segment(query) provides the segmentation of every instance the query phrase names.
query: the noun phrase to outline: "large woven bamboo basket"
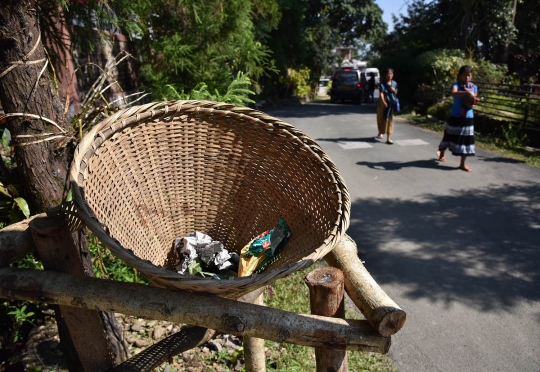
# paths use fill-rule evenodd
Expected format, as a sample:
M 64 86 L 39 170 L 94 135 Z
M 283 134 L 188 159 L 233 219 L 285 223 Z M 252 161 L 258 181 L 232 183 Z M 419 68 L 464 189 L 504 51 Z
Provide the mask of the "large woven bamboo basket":
M 348 227 L 350 204 L 348 191 L 336 167 L 318 145 L 304 133 L 277 119 L 249 108 L 205 101 L 173 101 L 148 104 L 119 111 L 96 126 L 83 138 L 76 151 L 70 173 L 76 214 L 116 256 L 141 272 L 156 286 L 217 294 L 221 296 L 234 298 L 312 264 L 332 250 Z M 228 250 L 239 253 L 243 246 L 260 233 L 275 226 L 282 217 L 292 230 L 290 240 L 274 262 L 262 273 L 226 280 L 179 274 L 162 267 L 175 237 L 183 237 L 194 231 L 200 231 L 223 243 Z

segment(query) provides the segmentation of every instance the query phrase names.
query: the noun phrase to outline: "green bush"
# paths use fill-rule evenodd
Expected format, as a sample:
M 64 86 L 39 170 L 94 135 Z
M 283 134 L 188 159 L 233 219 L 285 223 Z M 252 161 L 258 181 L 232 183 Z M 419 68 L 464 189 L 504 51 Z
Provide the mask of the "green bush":
M 306 67 L 300 70 L 290 69 L 287 77 L 281 77 L 280 82 L 286 85 L 294 87 L 293 94 L 298 97 L 304 97 L 313 95 L 313 91 L 310 84 L 311 73 L 310 69 Z
M 450 112 L 453 104 L 452 100 L 445 100 L 441 102 L 430 106 L 427 110 L 427 114 L 432 116 L 433 117 L 443 121 L 446 121 L 450 115 Z
M 422 84 L 417 87 L 413 97 L 414 104 L 419 114 L 424 115 L 428 113 L 428 109 L 433 106 L 440 102 L 444 97 L 444 93 L 440 90 L 431 85 L 426 84 Z
M 237 76 L 227 88 L 226 94 L 221 94 L 216 88 L 213 93 L 210 93 L 207 83 L 199 83 L 190 93 L 184 93 L 184 89 L 178 92 L 173 85 L 169 84 L 165 85 L 168 91 L 164 92 L 164 100 L 205 100 L 228 103 L 241 106 L 245 105 L 247 103 L 254 103 L 254 101 L 248 97 L 256 93 L 249 89 L 251 82 L 249 78 L 243 73 L 239 72 Z
M 473 69 L 473 80 L 478 81 L 494 83 L 503 83 L 510 79 L 507 75 L 508 70 L 506 65 L 497 65 L 485 60 L 475 60 L 472 55 L 467 55 L 459 50 L 453 50 L 442 49 L 425 52 L 419 55 L 416 60 L 413 74 L 417 80 L 414 93 L 411 96 L 419 113 L 426 114 L 429 107 L 433 106 L 440 102 L 449 95 L 452 83 L 456 81 L 460 67 L 464 65 L 470 65 Z

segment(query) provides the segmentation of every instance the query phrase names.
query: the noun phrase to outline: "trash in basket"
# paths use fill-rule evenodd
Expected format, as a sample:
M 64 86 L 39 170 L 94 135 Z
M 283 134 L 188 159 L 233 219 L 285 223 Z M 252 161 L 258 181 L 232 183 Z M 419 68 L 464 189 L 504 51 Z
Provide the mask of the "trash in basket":
M 210 236 L 196 231 L 183 238 L 175 238 L 173 242 L 171 250 L 168 254 L 164 266 L 169 269 L 184 275 L 187 271 L 191 274 L 199 273 L 203 276 L 212 276 L 215 274 L 227 276 L 235 275 L 238 268 L 239 257 L 236 253 L 228 251 L 221 242 L 213 240 Z M 223 273 L 224 269 L 228 272 Z
M 248 276 L 255 272 L 259 272 L 263 270 L 268 263 L 277 256 L 283 247 L 287 242 L 290 235 L 290 230 L 285 220 L 280 219 L 277 226 L 270 230 L 268 230 L 258 236 L 248 243 L 241 251 L 238 275 L 239 277 Z

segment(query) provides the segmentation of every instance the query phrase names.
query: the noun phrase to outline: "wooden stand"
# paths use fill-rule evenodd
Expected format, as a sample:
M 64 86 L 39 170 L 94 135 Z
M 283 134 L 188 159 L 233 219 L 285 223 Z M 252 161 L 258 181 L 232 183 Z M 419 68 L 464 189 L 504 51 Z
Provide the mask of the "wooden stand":
M 91 266 L 83 264 L 89 257 L 77 244 L 77 236 L 72 236 L 62 216 L 50 218 L 40 215 L 35 217 L 29 229 L 30 220 L 0 230 L 0 299 L 41 301 L 62 306 L 62 313 L 58 323 L 65 321 L 68 338 L 73 338 L 72 344 L 77 354 L 77 365 L 72 370 L 106 371 L 112 363 L 109 346 L 101 333 L 114 333 L 104 320 L 113 317 L 112 312 L 194 325 L 150 347 L 127 363 L 116 367 L 118 371 L 149 371 L 161 360 L 207 341 L 213 334 L 213 330 L 243 336 L 247 341 L 248 364 L 252 371 L 264 371 L 264 343 L 257 339 L 265 339 L 317 348 L 318 365 L 324 365 L 319 353 L 322 349 L 340 351 L 341 359 L 347 349 L 387 354 L 390 346 L 390 335 L 396 333 L 405 323 L 406 315 L 381 289 L 365 269 L 358 258 L 354 241 L 345 235 L 340 243 L 326 258 L 329 263 L 343 271 L 346 291 L 368 320 L 347 320 L 332 317 L 343 316 L 342 309 L 343 284 L 336 287 L 339 293 L 324 300 L 329 311 L 320 312 L 327 316 L 298 314 L 251 304 L 262 294 L 263 288 L 253 292 L 236 301 L 206 294 L 174 291 L 138 284 L 131 284 L 91 278 Z M 47 271 L 8 268 L 10 263 L 38 249 Z M 335 371 L 345 370 L 347 365 L 334 365 Z M 320 301 L 314 301 L 311 309 L 320 308 Z M 148 358 L 138 364 L 143 356 Z M 320 295 L 315 293 L 311 301 Z M 96 317 L 101 312 L 104 316 Z
M 315 315 L 320 315 L 330 317 L 341 318 L 345 318 L 344 297 L 344 277 L 342 272 L 338 269 L 330 267 L 317 269 L 306 275 L 305 282 L 309 288 L 310 296 L 311 313 Z M 330 371 L 337 372 L 348 372 L 348 365 L 347 352 L 344 350 L 332 350 L 315 348 L 317 372 L 326 372 Z
M 402 328 L 406 321 L 406 313 L 385 293 L 371 276 L 364 266 L 358 255 L 356 243 L 348 235 L 344 235 L 338 245 L 325 258 L 330 265 L 338 268 L 343 271 L 345 278 L 345 287 L 348 294 L 352 300 L 366 318 L 381 335 L 386 336 L 390 336 L 396 333 Z
M 264 347 L 264 339 L 253 337 L 249 337 L 244 337 L 243 346 L 244 344 L 244 356 L 245 362 L 246 372 L 266 372 L 266 359 Z M 264 294 L 263 293 L 252 303 L 256 305 L 264 306 Z

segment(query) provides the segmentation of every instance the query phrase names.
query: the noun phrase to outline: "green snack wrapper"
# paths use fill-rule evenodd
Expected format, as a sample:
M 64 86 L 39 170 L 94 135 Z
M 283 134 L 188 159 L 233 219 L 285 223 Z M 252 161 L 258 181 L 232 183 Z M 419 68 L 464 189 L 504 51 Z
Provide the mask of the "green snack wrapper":
M 280 219 L 277 225 L 272 229 L 264 232 L 252 240 L 241 250 L 238 276 L 248 276 L 255 272 L 261 272 L 279 253 L 288 240 L 290 233 L 289 227 L 285 221 L 286 220 Z

